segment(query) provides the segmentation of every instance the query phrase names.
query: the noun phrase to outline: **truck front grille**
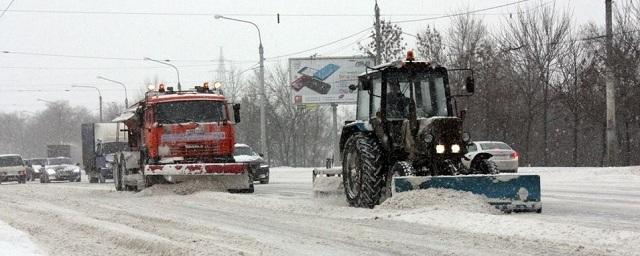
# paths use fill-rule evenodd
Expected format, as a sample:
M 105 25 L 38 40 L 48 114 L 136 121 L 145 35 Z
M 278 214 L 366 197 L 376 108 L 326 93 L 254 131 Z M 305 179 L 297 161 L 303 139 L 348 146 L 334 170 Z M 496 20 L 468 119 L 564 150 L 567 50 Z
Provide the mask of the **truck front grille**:
M 204 156 L 208 156 L 215 155 L 219 152 L 218 145 L 196 144 L 185 144 L 187 145 L 182 145 L 170 146 L 171 156 L 178 157 Z

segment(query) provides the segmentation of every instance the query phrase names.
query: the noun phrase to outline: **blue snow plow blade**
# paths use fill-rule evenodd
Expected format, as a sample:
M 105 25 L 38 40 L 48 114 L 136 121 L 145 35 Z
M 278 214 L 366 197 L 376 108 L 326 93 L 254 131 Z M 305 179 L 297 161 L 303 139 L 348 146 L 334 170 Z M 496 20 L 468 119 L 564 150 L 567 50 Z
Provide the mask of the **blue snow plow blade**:
M 458 190 L 486 196 L 490 204 L 505 212 L 536 212 L 541 213 L 541 200 L 540 177 L 537 175 L 465 175 L 463 176 L 408 176 L 394 177 L 392 185 L 392 195 L 398 193 L 419 189 L 438 188 Z

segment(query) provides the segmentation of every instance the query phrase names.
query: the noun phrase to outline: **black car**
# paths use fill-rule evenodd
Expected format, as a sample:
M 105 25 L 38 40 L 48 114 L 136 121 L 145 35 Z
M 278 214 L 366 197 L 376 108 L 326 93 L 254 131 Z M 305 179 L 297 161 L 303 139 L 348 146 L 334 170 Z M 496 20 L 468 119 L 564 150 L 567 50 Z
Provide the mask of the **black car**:
M 264 160 L 261 155 L 254 152 L 251 147 L 245 144 L 235 144 L 234 149 L 234 157 L 237 162 L 248 163 L 252 173 L 254 181 L 260 181 L 261 184 L 268 184 L 270 172 L 269 171 L 269 165 Z

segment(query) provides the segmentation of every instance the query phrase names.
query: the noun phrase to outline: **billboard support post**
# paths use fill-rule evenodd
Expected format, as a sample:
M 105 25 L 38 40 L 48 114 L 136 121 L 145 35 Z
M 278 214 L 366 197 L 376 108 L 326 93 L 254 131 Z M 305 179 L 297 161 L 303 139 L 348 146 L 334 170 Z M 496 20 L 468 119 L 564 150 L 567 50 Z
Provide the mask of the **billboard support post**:
M 341 162 L 339 150 L 338 132 L 337 115 L 337 108 L 338 104 L 337 103 L 333 103 L 331 104 L 332 112 L 332 125 L 331 130 L 332 136 L 331 136 L 333 144 L 333 155 L 332 153 L 333 164 L 336 165 Z

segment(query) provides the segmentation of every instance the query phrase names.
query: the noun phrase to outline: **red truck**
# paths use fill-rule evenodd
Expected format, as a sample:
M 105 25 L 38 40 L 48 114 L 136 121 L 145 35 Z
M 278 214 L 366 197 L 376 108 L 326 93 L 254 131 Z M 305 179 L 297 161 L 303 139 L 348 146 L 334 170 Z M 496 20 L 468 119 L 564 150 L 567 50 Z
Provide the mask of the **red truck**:
M 115 158 L 113 171 L 116 190 L 136 191 L 160 183 L 177 183 L 192 180 L 215 181 L 231 192 L 250 193 L 254 191 L 252 174 L 246 163 L 236 163 L 233 156 L 235 140 L 235 124 L 240 121 L 240 104 L 229 104 L 219 88 L 210 88 L 206 82 L 203 86 L 196 86 L 193 90 L 183 91 L 174 91 L 172 87 L 165 88 L 161 83 L 156 90 L 147 92 L 144 99 L 132 106 L 113 122 L 123 122 L 126 126 L 127 137 L 130 150 L 119 152 Z

